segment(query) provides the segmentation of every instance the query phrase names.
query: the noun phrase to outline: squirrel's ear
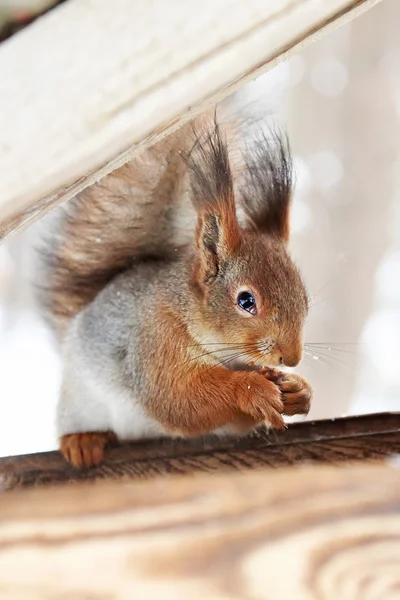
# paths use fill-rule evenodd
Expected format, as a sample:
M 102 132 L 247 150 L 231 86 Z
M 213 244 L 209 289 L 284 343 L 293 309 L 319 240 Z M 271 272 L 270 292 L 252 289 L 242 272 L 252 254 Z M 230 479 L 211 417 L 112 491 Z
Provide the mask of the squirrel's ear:
M 191 193 L 191 198 L 197 212 L 198 218 L 195 241 L 200 265 L 200 277 L 203 283 L 212 281 L 216 276 L 222 263 L 233 254 L 240 241 L 240 232 L 236 214 L 233 185 L 226 142 L 222 138 L 219 126 L 215 120 L 212 130 L 203 138 L 198 137 L 187 159 L 190 177 Z
M 234 253 L 240 239 L 238 222 L 235 214 L 233 219 L 224 207 L 219 211 L 215 210 L 209 211 L 205 211 L 199 214 L 198 218 L 195 241 L 199 259 L 200 269 L 199 275 L 202 283 L 209 283 L 216 277 L 222 264 L 228 260 Z
M 241 194 L 248 227 L 254 230 L 276 235 L 287 242 L 289 238 L 289 228 L 290 206 L 292 187 L 292 162 L 289 144 L 286 136 L 280 135 L 277 131 L 273 131 L 268 139 L 264 133 L 260 135 L 249 149 L 245 158 L 246 168 L 244 182 L 241 188 Z

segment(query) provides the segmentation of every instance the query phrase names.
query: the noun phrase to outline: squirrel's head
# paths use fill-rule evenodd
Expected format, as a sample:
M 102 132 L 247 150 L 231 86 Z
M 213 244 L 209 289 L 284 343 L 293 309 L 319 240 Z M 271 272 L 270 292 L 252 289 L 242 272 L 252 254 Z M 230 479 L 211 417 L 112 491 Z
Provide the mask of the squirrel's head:
M 300 275 L 287 250 L 292 173 L 291 161 L 287 140 L 274 134 L 272 142 L 264 136 L 257 141 L 246 160 L 245 176 L 237 198 L 245 216 L 243 226 L 238 221 L 227 147 L 221 135 L 220 128 L 216 125 L 203 142 L 198 140 L 188 158 L 193 203 L 197 212 L 197 224 L 195 240 L 195 258 L 191 275 L 194 317 L 192 326 L 195 337 L 220 363 L 228 367 L 253 361 L 258 366 L 297 365 L 302 358 L 303 348 L 303 329 L 308 309 L 307 294 Z

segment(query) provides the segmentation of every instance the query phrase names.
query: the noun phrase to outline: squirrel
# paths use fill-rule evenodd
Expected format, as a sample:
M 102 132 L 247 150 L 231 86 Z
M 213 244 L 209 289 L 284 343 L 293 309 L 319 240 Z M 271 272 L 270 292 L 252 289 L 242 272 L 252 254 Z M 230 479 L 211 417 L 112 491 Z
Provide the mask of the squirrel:
M 163 436 L 244 435 L 263 425 L 285 429 L 284 415 L 308 414 L 312 393 L 310 385 L 300 375 L 276 369 L 282 365 L 293 368 L 301 361 L 303 349 L 303 329 L 308 310 L 308 297 L 302 278 L 288 251 L 290 206 L 292 187 L 292 164 L 288 138 L 275 131 L 269 138 L 265 133 L 248 145 L 240 166 L 235 165 L 233 140 L 241 136 L 240 128 L 213 118 L 195 119 L 82 193 L 48 216 L 40 254 L 44 277 L 39 301 L 60 341 L 63 366 L 61 392 L 57 410 L 57 426 L 62 454 L 74 467 L 91 467 L 102 463 L 106 446 L 121 441 Z M 193 222 L 180 241 L 178 233 L 185 209 Z

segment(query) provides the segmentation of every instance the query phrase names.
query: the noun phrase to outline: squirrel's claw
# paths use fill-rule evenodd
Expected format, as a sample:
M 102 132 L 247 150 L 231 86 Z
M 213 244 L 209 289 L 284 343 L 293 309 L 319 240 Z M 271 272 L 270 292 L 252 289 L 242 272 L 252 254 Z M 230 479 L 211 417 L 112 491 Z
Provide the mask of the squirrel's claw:
M 100 465 L 103 461 L 104 457 L 104 450 L 106 446 L 117 443 L 117 438 L 113 432 L 87 432 L 89 433 L 68 434 L 61 437 L 60 442 L 60 450 L 66 460 L 77 468 L 87 468 Z
M 306 380 L 300 376 L 294 373 L 287 373 L 271 370 L 272 374 L 266 373 L 264 374 L 268 379 L 273 381 L 279 388 L 281 392 L 284 405 L 284 414 L 287 416 L 300 415 L 307 415 L 309 411 L 312 397 L 312 388 Z

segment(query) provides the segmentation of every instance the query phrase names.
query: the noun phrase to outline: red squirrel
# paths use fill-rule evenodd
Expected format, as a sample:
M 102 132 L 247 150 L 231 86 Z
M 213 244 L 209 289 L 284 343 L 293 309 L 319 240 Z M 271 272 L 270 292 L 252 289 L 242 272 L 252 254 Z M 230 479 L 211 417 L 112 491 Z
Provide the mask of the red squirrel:
M 103 462 L 105 446 L 116 441 L 163 436 L 200 436 L 206 434 L 245 434 L 263 424 L 279 429 L 285 428 L 284 415 L 308 414 L 312 393 L 309 384 L 297 374 L 276 370 L 280 365 L 295 366 L 301 361 L 303 349 L 303 329 L 309 305 L 304 283 L 288 252 L 292 167 L 287 139 L 276 132 L 271 136 L 262 135 L 247 147 L 240 168 L 235 165 L 230 145 L 235 135 L 240 138 L 240 130 L 205 117 L 179 130 L 62 207 L 48 218 L 41 256 L 44 272 L 41 301 L 60 339 L 63 362 L 63 380 L 57 415 L 60 449 L 66 460 L 76 467 L 89 467 Z M 185 240 L 178 240 L 184 211 L 191 207 L 195 227 L 188 226 Z

